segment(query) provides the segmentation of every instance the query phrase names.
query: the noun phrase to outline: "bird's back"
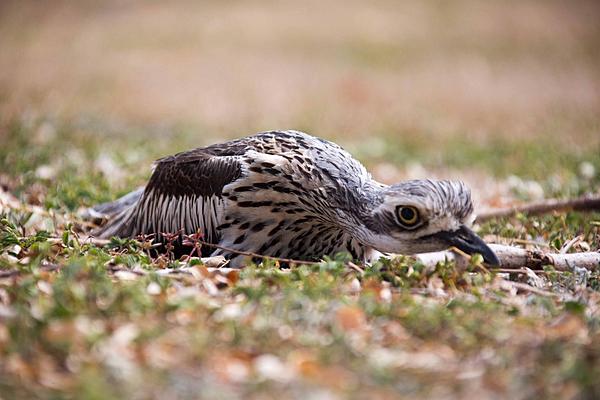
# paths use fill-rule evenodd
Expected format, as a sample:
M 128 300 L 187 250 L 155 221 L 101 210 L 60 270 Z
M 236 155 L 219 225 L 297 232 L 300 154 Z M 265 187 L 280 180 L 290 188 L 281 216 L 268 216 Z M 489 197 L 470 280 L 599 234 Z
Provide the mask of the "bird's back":
M 271 131 L 228 142 L 190 150 L 157 160 L 152 176 L 136 202 L 111 215 L 107 224 L 95 233 L 102 237 L 134 237 L 141 234 L 154 234 L 160 239 L 162 234 L 180 231 L 187 235 L 200 231 L 206 241 L 225 247 L 275 256 L 305 258 L 329 253 L 341 247 L 352 253 L 359 252 L 358 245 L 339 228 L 339 211 L 358 205 L 356 198 L 361 186 L 371 178 L 364 167 L 336 144 L 296 131 Z

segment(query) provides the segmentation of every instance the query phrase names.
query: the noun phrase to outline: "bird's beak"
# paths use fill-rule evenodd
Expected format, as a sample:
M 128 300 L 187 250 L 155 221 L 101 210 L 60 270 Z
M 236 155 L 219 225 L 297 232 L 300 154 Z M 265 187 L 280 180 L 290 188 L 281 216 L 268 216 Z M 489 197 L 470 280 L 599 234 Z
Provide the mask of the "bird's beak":
M 454 231 L 443 231 L 434 235 L 446 242 L 449 246 L 453 246 L 463 251 L 468 254 L 478 253 L 482 255 L 485 262 L 490 265 L 495 266 L 501 265 L 498 258 L 488 245 L 476 234 L 470 229 L 463 225 L 460 228 Z

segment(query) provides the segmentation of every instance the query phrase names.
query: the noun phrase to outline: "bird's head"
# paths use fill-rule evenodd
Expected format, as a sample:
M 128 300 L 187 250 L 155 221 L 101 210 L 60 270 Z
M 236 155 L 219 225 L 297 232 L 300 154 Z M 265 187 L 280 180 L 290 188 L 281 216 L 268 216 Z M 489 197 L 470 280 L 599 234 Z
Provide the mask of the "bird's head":
M 370 213 L 367 223 L 368 232 L 366 241 L 376 249 L 385 252 L 410 254 L 443 250 L 453 246 L 469 254 L 480 253 L 488 264 L 498 265 L 499 261 L 493 251 L 469 228 L 474 220 L 472 199 L 470 191 L 464 183 L 456 181 L 411 180 L 386 187 L 381 191 L 375 207 Z

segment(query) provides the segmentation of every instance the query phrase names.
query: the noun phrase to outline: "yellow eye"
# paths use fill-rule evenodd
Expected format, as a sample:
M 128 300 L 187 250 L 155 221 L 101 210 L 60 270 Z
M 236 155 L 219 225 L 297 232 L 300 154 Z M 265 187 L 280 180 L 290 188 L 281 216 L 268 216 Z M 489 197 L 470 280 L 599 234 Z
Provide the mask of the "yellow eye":
M 399 223 L 403 226 L 409 228 L 416 226 L 419 222 L 419 212 L 415 207 L 411 206 L 399 206 L 396 208 L 396 212 Z

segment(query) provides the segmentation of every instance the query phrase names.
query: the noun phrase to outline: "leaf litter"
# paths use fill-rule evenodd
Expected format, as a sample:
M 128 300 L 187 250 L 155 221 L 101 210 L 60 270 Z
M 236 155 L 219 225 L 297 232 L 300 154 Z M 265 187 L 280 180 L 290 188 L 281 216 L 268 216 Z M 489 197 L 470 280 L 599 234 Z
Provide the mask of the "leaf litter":
M 146 398 L 262 398 L 287 397 L 343 398 L 348 397 L 389 398 L 539 397 L 592 398 L 600 394 L 597 377 L 600 372 L 600 284 L 598 271 L 557 271 L 552 268 L 493 271 L 482 266 L 478 257 L 459 268 L 451 260 L 428 267 L 412 257 L 395 257 L 367 266 L 353 264 L 345 256 L 283 270 L 272 260 L 240 270 L 229 269 L 223 257 L 198 258 L 191 254 L 178 260 L 169 255 L 151 255 L 152 239 L 96 241 L 85 238 L 83 221 L 67 205 L 71 194 L 55 196 L 42 183 L 35 196 L 26 188 L 18 195 L 17 184 L 4 176 L 0 199 L 0 394 L 5 397 Z M 598 250 L 600 225 L 588 222 L 600 221 L 600 214 L 570 213 L 530 217 L 518 214 L 480 223 L 479 230 L 495 241 L 565 253 Z M 36 179 L 45 180 L 50 171 L 41 169 Z M 192 234 L 188 240 L 200 245 Z

